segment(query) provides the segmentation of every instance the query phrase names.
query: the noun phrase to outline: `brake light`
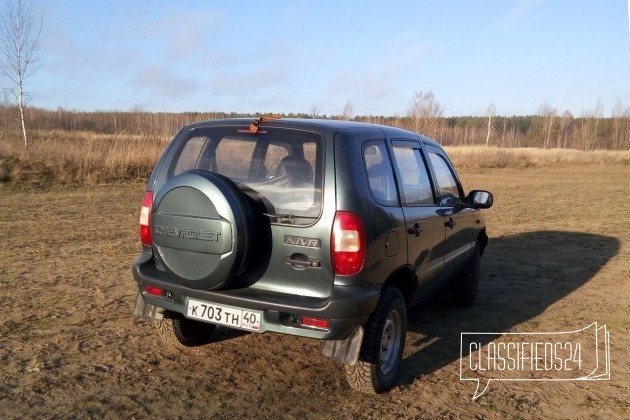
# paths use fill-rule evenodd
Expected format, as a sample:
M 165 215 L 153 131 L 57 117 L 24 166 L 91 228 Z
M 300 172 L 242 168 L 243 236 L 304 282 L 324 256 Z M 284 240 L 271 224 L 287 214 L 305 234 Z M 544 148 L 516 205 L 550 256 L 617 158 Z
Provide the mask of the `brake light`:
M 356 214 L 349 212 L 336 212 L 332 234 L 332 259 L 334 272 L 338 275 L 354 275 L 360 272 L 363 266 L 365 258 L 365 232 L 362 220 Z
M 150 218 L 152 206 L 153 198 L 153 193 L 148 190 L 145 194 L 142 206 L 140 217 L 140 238 L 142 244 L 148 246 L 152 246 L 152 238 L 151 233 Z

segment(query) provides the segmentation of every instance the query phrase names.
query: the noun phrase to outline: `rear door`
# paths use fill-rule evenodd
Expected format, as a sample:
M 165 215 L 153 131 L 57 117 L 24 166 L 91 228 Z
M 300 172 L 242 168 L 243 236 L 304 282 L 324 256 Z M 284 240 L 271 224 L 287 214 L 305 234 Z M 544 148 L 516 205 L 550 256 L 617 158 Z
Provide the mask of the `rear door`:
M 443 249 L 441 251 L 444 257 L 444 277 L 449 278 L 462 268 L 470 257 L 475 240 L 475 232 L 473 214 L 475 210 L 464 207 L 465 198 L 464 193 L 453 166 L 443 150 L 430 144 L 425 145 L 433 172 L 437 193 L 438 212 L 443 218 L 446 238 Z
M 214 172 L 230 179 L 247 198 L 242 198 L 252 212 L 248 227 L 247 242 L 243 238 L 238 244 L 249 251 L 243 268 L 238 270 L 238 286 L 269 291 L 278 291 L 317 298 L 328 297 L 332 288 L 329 238 L 333 215 L 323 213 L 324 158 L 329 159 L 328 166 L 332 166 L 334 155 L 324 153 L 325 133 L 289 127 L 263 127 L 258 132 L 252 133 L 248 126 L 227 126 L 203 127 L 191 131 L 176 145 L 166 173 L 169 178 L 187 175 L 190 170 Z M 186 268 L 198 265 L 193 252 L 180 253 L 176 249 L 178 259 Z M 183 203 L 182 207 L 187 208 L 207 206 Z M 187 218 L 194 221 L 204 215 L 192 214 Z M 225 257 L 213 255 L 213 260 L 225 261 Z M 235 240 L 230 253 L 238 246 Z
M 440 285 L 443 269 L 443 261 L 441 251 L 445 237 L 443 222 L 443 217 L 440 213 L 441 209 L 437 204 L 430 174 L 427 168 L 427 163 L 420 142 L 415 140 L 392 140 L 392 146 L 398 182 L 399 183 L 407 233 L 408 262 L 415 270 L 418 281 L 418 287 L 414 300 L 424 297 Z

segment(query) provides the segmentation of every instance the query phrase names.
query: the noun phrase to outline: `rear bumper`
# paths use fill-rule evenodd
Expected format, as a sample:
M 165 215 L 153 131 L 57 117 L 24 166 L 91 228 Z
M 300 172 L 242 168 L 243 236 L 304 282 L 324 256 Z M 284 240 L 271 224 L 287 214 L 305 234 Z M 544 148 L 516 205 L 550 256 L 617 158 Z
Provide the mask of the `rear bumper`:
M 325 340 L 340 340 L 348 338 L 356 326 L 363 326 L 376 306 L 380 295 L 381 285 L 361 286 L 333 286 L 331 295 L 326 298 L 317 298 L 293 295 L 251 288 L 210 291 L 192 289 L 173 283 L 167 273 L 157 270 L 150 255 L 142 254 L 132 265 L 132 272 L 145 303 L 156 307 L 186 315 L 186 311 L 188 298 L 192 298 L 240 308 L 262 311 L 263 315 L 260 332 L 270 331 Z M 301 316 L 330 319 L 330 330 L 320 330 L 301 326 L 295 319 Z M 144 286 L 153 286 L 172 292 L 171 298 L 143 294 Z

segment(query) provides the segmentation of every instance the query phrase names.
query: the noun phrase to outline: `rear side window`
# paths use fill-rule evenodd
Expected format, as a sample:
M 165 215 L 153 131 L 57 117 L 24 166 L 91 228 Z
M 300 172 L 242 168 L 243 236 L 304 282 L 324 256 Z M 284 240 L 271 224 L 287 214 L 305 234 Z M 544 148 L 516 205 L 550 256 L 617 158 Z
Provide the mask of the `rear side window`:
M 371 194 L 375 201 L 380 204 L 393 206 L 398 204 L 398 199 L 393 172 L 388 154 L 384 144 L 384 142 L 368 142 L 364 148 L 363 155 L 364 162 L 368 179 L 368 183 Z
M 231 179 L 247 194 L 264 204 L 266 213 L 273 215 L 282 214 L 291 216 L 282 218 L 296 224 L 310 224 L 320 215 L 323 155 L 323 140 L 319 134 L 305 131 L 277 128 L 265 129 L 256 134 L 243 133 L 239 131 L 239 127 L 215 127 L 194 130 L 178 143 L 166 176 L 171 177 L 192 169 L 205 170 L 218 173 Z
M 434 152 L 429 152 L 429 157 L 437 180 L 439 195 L 439 202 L 441 206 L 453 206 L 463 204 L 458 184 L 452 170 L 444 157 Z

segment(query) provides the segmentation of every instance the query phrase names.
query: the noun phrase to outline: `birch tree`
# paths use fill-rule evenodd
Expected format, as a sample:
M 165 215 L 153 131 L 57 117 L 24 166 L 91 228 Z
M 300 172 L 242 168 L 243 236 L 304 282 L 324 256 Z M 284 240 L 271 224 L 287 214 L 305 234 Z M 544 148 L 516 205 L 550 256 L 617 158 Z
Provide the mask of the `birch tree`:
M 538 115 L 541 120 L 543 131 L 544 141 L 543 146 L 546 150 L 550 145 L 552 129 L 553 129 L 554 120 L 557 114 L 557 110 L 551 106 L 548 102 L 545 102 L 538 107 Z
M 486 110 L 487 118 L 487 132 L 485 146 L 488 147 L 489 145 L 490 136 L 491 136 L 495 123 L 494 119 L 496 115 L 496 106 L 494 103 L 490 104 Z
M 557 144 L 557 148 L 567 148 L 567 140 L 569 137 L 569 133 L 571 125 L 573 120 L 573 116 L 569 110 L 565 110 L 563 114 L 561 115 L 560 120 L 560 129 L 558 135 Z
M 348 100 L 344 106 L 342 112 L 342 118 L 347 121 L 353 118 L 354 114 L 354 108 L 353 104 L 351 100 Z
M 40 37 L 42 29 L 43 17 L 35 18 L 30 4 L 23 0 L 6 0 L 4 14 L 0 21 L 0 73 L 10 80 L 13 86 L 10 90 L 15 98 L 19 111 L 19 115 L 25 150 L 28 146 L 24 114 L 24 109 L 28 95 L 25 89 L 25 82 L 38 70 L 40 62 Z
M 436 100 L 432 91 L 424 92 L 419 92 L 415 92 L 410 104 L 408 112 L 408 117 L 413 121 L 413 130 L 418 133 L 430 134 L 436 137 L 439 120 L 443 114 L 443 109 L 439 102 Z
M 626 112 L 623 105 L 623 103 L 619 97 L 616 101 L 611 113 L 611 116 L 613 120 L 613 143 L 612 147 L 616 149 L 620 146 L 621 130 L 621 123 L 623 119 Z

